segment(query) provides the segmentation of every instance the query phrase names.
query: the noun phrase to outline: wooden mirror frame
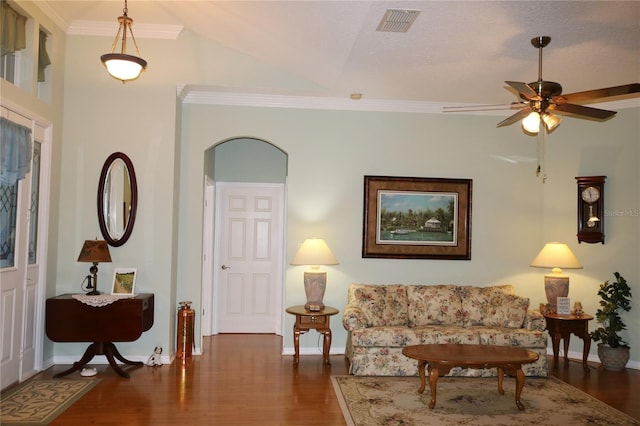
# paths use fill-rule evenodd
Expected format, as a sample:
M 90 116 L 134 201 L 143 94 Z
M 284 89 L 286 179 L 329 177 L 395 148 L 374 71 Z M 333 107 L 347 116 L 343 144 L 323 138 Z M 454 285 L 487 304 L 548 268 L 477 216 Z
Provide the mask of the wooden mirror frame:
M 136 176 L 132 162 L 126 154 L 119 152 L 115 152 L 108 157 L 104 164 L 100 176 L 97 197 L 97 207 L 99 227 L 106 242 L 110 245 L 116 247 L 120 246 L 127 242 L 132 232 L 134 225 L 136 216 L 138 197 Z M 129 218 L 123 232 L 122 236 L 118 238 L 114 238 L 109 231 L 104 213 L 104 192 L 107 175 L 113 163 L 119 159 L 124 163 L 129 176 L 129 181 L 131 188 L 131 208 Z

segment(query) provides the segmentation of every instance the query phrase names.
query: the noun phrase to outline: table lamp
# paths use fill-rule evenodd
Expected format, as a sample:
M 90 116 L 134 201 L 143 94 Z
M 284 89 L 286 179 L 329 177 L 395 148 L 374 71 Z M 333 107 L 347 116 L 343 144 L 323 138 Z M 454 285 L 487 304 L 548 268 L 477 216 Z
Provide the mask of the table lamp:
M 304 285 L 307 301 L 304 308 L 310 311 L 320 311 L 324 308 L 323 299 L 326 287 L 326 272 L 319 272 L 319 265 L 336 265 L 338 262 L 324 240 L 317 238 L 311 238 L 305 240 L 292 260 L 290 265 L 311 265 L 311 272 L 304 271 Z
M 98 262 L 112 262 L 111 257 L 109 252 L 108 245 L 105 240 L 86 240 L 84 243 L 77 261 L 80 262 L 92 262 L 93 264 L 90 269 L 89 283 L 86 288 L 92 290 L 86 294 L 88 295 L 99 295 L 100 293 L 97 289 L 97 282 Z
M 561 268 L 568 269 L 580 269 L 584 268 L 566 244 L 558 242 L 551 242 L 546 244 L 530 264 L 531 267 L 548 268 L 552 268 L 552 273 L 545 276 L 545 290 L 547 301 L 554 313 L 557 312 L 557 297 L 567 297 L 569 290 L 569 277 L 563 274 Z

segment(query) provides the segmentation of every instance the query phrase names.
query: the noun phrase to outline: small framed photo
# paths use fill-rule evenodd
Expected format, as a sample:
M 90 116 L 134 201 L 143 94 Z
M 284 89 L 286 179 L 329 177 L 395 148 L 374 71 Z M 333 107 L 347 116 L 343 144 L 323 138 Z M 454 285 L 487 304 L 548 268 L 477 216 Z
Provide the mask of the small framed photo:
M 116 268 L 114 272 L 114 277 L 112 286 L 112 290 L 111 294 L 116 295 L 134 295 L 135 284 L 136 276 L 136 268 Z
M 568 297 L 557 297 L 557 313 L 561 315 L 568 315 L 571 313 L 570 298 Z

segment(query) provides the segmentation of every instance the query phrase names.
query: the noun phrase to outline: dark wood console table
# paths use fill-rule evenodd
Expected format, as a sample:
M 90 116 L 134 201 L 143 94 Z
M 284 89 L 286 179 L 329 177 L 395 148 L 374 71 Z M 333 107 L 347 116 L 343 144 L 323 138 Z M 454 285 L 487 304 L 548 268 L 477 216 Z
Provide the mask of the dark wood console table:
M 105 355 L 111 367 L 122 377 L 129 378 L 129 374 L 118 366 L 114 358 L 128 365 L 140 366 L 144 363 L 127 360 L 118 351 L 113 342 L 129 342 L 137 340 L 143 332 L 148 330 L 152 327 L 154 319 L 154 294 L 140 294 L 130 298 L 123 298 L 105 306 L 94 307 L 81 302 L 73 298 L 71 294 L 64 294 L 46 300 L 46 317 L 45 322 L 46 334 L 54 342 L 93 342 L 87 349 L 81 359 L 69 369 L 55 375 L 54 377 L 60 377 L 65 376 L 84 367 L 96 355 Z

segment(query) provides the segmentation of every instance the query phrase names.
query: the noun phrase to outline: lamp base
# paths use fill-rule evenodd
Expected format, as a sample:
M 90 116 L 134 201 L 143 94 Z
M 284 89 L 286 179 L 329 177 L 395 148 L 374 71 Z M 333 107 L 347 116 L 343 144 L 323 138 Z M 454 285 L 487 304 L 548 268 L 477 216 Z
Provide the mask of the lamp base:
M 323 299 L 326 287 L 326 272 L 304 272 L 304 285 L 307 301 L 304 308 L 309 311 L 320 311 L 324 309 Z
M 567 297 L 569 292 L 569 276 L 551 274 L 553 275 L 545 275 L 545 290 L 547 301 L 554 313 L 557 312 L 557 297 Z

